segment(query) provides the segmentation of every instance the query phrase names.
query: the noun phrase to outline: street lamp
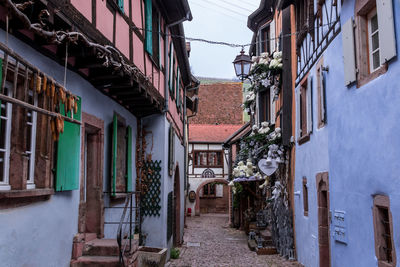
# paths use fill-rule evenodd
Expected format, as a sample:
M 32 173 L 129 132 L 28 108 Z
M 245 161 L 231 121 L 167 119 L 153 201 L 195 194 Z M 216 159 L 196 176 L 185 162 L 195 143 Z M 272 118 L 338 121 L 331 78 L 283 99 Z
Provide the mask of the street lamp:
M 236 56 L 235 60 L 233 62 L 236 74 L 237 77 L 243 82 L 247 77 L 249 75 L 250 69 L 252 62 L 249 55 L 245 55 L 244 49 L 242 48 L 240 55 Z

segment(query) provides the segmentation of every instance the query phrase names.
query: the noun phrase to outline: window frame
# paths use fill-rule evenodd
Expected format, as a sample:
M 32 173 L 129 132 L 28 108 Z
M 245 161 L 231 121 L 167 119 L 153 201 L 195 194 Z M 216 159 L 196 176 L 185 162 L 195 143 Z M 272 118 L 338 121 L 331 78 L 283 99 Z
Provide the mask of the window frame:
M 37 112 L 29 110 L 28 111 L 27 109 L 26 114 L 29 118 L 29 112 L 32 119 L 32 122 L 28 122 L 27 120 L 26 124 L 28 125 L 32 124 L 31 126 L 31 130 L 30 151 L 25 151 L 26 154 L 29 155 L 29 167 L 27 181 L 27 189 L 35 189 L 34 175 L 35 171 L 35 161 L 36 141 L 37 119 Z M 32 94 L 33 100 L 33 105 L 36 106 L 38 105 L 38 95 L 32 91 L 31 91 L 33 95 Z
M 305 177 L 303 177 L 302 185 L 303 195 L 303 208 L 304 216 L 308 217 L 309 209 L 308 197 L 308 193 L 307 178 Z
M 214 183 L 209 183 L 205 185 L 204 185 L 202 189 L 203 189 L 203 196 L 201 197 L 206 198 L 215 198 L 216 196 L 216 184 Z M 204 189 L 207 188 L 207 194 L 206 194 Z M 213 189 L 213 193 L 211 193 L 212 190 L 210 189 Z
M 199 168 L 223 168 L 224 164 L 223 159 L 223 151 L 221 150 L 196 150 L 193 152 L 194 158 L 193 163 L 194 167 Z M 210 165 L 209 160 L 209 154 L 211 153 L 217 153 L 217 156 L 219 152 L 220 154 L 220 160 L 221 164 L 219 165 Z M 205 153 L 207 154 L 206 158 L 207 160 L 207 164 L 205 165 L 198 165 L 197 162 L 197 155 L 200 153 Z
M 374 50 L 373 50 L 372 46 L 373 40 L 372 41 L 372 36 L 376 34 L 379 36 L 379 27 L 378 20 L 377 16 L 378 16 L 376 7 L 373 8 L 373 9 L 369 11 L 366 17 L 367 19 L 367 38 L 368 52 L 369 72 L 370 74 L 379 69 L 381 65 L 380 58 L 380 50 L 379 37 L 378 38 L 378 48 Z M 372 28 L 371 23 L 372 25 L 372 19 L 375 15 L 376 16 L 377 24 L 377 30 L 373 32 L 372 33 Z M 379 62 L 377 67 L 375 69 L 374 64 L 374 55 L 377 51 L 378 55 L 378 58 Z
M 374 234 L 375 254 L 378 261 L 378 267 L 396 267 L 396 258 L 395 245 L 393 241 L 393 226 L 392 215 L 390 209 L 390 200 L 388 196 L 384 195 L 375 195 L 373 198 L 373 218 Z M 385 222 L 389 225 L 389 229 L 385 229 L 389 232 L 389 240 L 385 240 L 390 242 L 391 248 L 390 254 L 392 261 L 390 262 L 382 258 L 380 247 L 382 246 L 382 242 L 381 236 L 388 233 L 382 233 L 382 224 L 385 223 L 379 213 L 380 209 L 386 209 L 387 213 L 388 221 Z
M 323 58 L 321 58 L 319 62 L 317 64 L 316 70 L 317 84 L 318 104 L 318 129 L 322 128 L 325 126 L 327 118 L 326 117 L 326 91 L 324 71 L 323 62 Z
M 4 102 L 4 105 L 6 105 L 6 129 L 5 134 L 6 132 L 5 140 L 4 149 L 0 149 L 0 150 L 4 150 L 4 157 L 3 171 L 4 179 L 3 181 L 0 181 L 0 191 L 2 191 L 11 190 L 11 186 L 9 182 L 9 170 L 10 162 L 11 140 L 12 118 L 12 110 L 13 106 L 12 104 L 8 102 Z M 12 90 L 10 90 L 7 86 L 12 84 L 10 82 L 6 82 L 6 84 L 5 88 L 7 88 L 7 96 L 12 97 Z M 3 103 L 0 104 L 3 105 Z

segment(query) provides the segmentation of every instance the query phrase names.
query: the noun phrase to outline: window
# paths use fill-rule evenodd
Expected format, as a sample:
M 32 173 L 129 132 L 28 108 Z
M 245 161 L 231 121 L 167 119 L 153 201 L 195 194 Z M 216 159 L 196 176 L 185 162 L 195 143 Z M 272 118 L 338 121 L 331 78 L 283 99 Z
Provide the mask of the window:
M 374 8 L 368 15 L 367 17 L 368 21 L 368 31 L 369 57 L 370 73 L 374 72 L 374 71 L 380 67 L 379 45 L 379 37 L 378 22 L 376 8 Z
M 127 192 L 132 190 L 132 160 L 127 160 L 132 158 L 132 130 L 130 126 L 127 126 L 124 118 L 118 114 L 114 112 L 114 115 L 112 125 L 112 159 L 111 163 L 112 171 L 111 191 L 114 198 L 119 193 Z
M 259 33 L 259 54 L 266 52 L 271 53 L 270 42 L 270 29 L 269 25 L 260 30 Z
M 176 98 L 175 102 L 178 112 L 180 112 L 180 108 L 181 108 L 180 104 L 181 99 L 179 98 L 181 98 L 180 93 L 180 71 L 179 66 L 177 69 L 177 73 L 175 86 L 176 90 Z
M 152 15 L 152 41 L 152 53 L 153 59 L 158 65 L 160 62 L 160 16 L 157 10 L 153 6 Z M 161 67 L 161 65 L 158 66 Z
M 26 129 L 25 133 L 26 147 L 25 152 L 28 158 L 28 166 L 27 185 L 27 189 L 35 189 L 34 179 L 35 161 L 36 139 L 37 114 L 38 113 L 28 110 L 26 110 Z M 38 99 L 37 94 L 34 95 L 32 90 L 29 90 L 28 95 L 28 103 L 32 104 L 36 106 Z
M 0 190 L 10 190 L 11 188 L 9 184 L 9 169 L 10 147 L 11 132 L 12 110 L 12 104 L 10 103 L 1 102 L 0 127 Z M 10 96 L 12 91 L 7 88 L 11 88 L 8 82 L 4 89 L 4 94 Z
M 309 140 L 310 135 L 312 131 L 312 76 L 306 76 L 306 78 L 301 82 L 299 87 L 296 92 L 297 120 L 297 125 L 298 139 L 299 145 Z
M 172 124 L 170 124 L 169 129 L 169 139 L 168 146 L 168 161 L 169 175 L 171 176 L 173 175 L 175 160 L 175 152 L 174 148 L 175 136 L 175 132 L 173 127 Z
M 204 185 L 203 188 L 203 197 L 215 197 L 216 185 L 212 183 L 210 184 Z
M 321 128 L 325 125 L 326 121 L 326 103 L 325 94 L 326 96 L 325 87 L 325 80 L 323 63 L 323 59 L 321 59 L 317 64 L 316 76 L 317 78 L 318 108 L 318 128 Z
M 260 109 L 259 107 L 260 112 L 259 116 L 260 122 L 266 121 L 272 123 L 270 124 L 275 124 L 275 118 L 276 116 L 275 109 L 274 92 L 273 87 L 271 87 L 259 93 L 259 101 Z
M 303 177 L 303 204 L 304 216 L 308 216 L 308 195 L 307 178 L 305 177 Z
M 397 55 L 396 48 L 396 44 L 394 28 L 392 0 L 381 0 L 377 1 L 373 0 L 356 0 L 355 9 L 354 23 L 352 18 L 342 25 L 343 54 L 344 62 L 345 83 L 347 86 L 357 81 L 357 88 L 365 84 L 386 72 L 388 68 L 388 62 Z
M 223 165 L 222 156 L 222 152 L 220 151 L 196 151 L 194 152 L 195 156 L 195 166 L 198 167 L 222 167 Z
M 393 241 L 393 235 L 392 216 L 390 210 L 390 204 L 389 197 L 381 195 L 374 196 L 373 216 L 374 224 L 375 246 L 375 251 L 378 262 L 378 267 L 392 267 L 396 266 L 396 260 L 395 249 Z

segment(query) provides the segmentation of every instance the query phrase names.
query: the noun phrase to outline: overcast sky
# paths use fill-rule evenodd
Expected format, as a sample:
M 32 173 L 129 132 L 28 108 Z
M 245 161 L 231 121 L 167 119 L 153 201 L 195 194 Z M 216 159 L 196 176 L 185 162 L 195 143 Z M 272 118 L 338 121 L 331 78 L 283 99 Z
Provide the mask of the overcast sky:
M 189 2 L 193 17 L 193 21 L 184 23 L 185 33 L 186 37 L 199 38 L 216 41 L 220 41 L 238 44 L 246 44 L 251 42 L 252 33 L 247 27 L 247 16 L 259 7 L 260 0 L 189 0 Z M 191 48 L 190 61 L 192 72 L 195 76 L 232 79 L 236 78 L 232 62 L 236 56 L 240 53 L 241 48 L 235 48 L 192 41 Z M 244 50 L 248 53 L 248 46 Z

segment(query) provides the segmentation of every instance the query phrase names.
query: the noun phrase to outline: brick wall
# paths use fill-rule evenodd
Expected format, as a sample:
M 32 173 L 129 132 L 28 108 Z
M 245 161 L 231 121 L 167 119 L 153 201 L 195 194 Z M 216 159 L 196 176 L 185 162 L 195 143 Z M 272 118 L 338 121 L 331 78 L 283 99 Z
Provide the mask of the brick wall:
M 189 119 L 189 123 L 194 124 L 243 124 L 243 111 L 241 107 L 243 96 L 241 83 L 217 83 L 213 84 L 201 85 L 199 89 L 199 101 L 198 114 L 194 117 Z

